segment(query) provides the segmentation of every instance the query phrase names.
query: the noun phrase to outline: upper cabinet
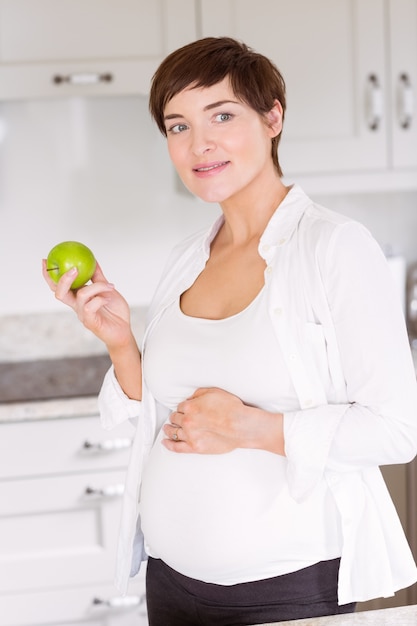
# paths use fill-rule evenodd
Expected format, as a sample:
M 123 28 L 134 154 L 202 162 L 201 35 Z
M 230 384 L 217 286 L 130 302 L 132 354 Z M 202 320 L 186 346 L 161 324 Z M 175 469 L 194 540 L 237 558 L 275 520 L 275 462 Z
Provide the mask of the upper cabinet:
M 280 151 L 280 157 L 287 183 L 297 179 L 309 192 L 362 190 L 417 189 L 417 111 L 414 93 L 417 82 L 417 0 L 166 0 L 0 0 L 0 100 L 67 96 L 148 94 L 151 76 L 159 63 L 170 51 L 201 36 L 233 36 L 270 57 L 282 72 L 287 84 L 288 105 Z
M 294 176 L 305 180 L 310 190 L 341 190 L 357 184 L 357 174 L 361 172 L 363 188 L 417 187 L 417 121 L 413 90 L 417 82 L 417 0 L 314 0 L 209 0 L 201 0 L 201 31 L 203 36 L 230 35 L 242 40 L 274 61 L 284 76 L 287 86 L 287 109 L 279 158 L 288 181 Z
M 389 11 L 387 15 L 390 36 L 389 57 L 388 97 L 391 108 L 390 126 L 392 135 L 392 156 L 391 165 L 395 168 L 412 167 L 417 168 L 417 98 L 416 94 L 417 78 L 417 0 L 391 0 L 388 4 Z
M 178 0 L 174 3 L 164 0 L 0 0 L 0 100 L 76 95 L 111 95 L 147 93 L 151 77 L 159 62 L 172 50 L 196 38 L 195 0 Z

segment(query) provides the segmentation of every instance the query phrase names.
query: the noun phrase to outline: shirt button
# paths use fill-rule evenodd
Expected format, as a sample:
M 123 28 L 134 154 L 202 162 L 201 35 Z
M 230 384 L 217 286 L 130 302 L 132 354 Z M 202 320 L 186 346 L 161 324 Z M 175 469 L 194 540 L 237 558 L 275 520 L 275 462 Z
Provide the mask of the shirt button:
M 271 246 L 268 244 L 263 244 L 262 247 L 262 251 L 266 253 L 267 252 L 270 250 Z
M 304 406 L 307 407 L 311 407 L 313 405 L 313 401 L 312 398 L 306 398 L 304 402 Z
M 289 356 L 290 360 L 292 361 L 296 361 L 297 357 L 298 356 L 294 353 L 291 353 Z
M 274 314 L 278 316 L 281 316 L 283 312 L 283 309 L 280 307 L 278 307 L 274 309 Z
M 282 238 L 278 240 L 278 245 L 282 245 L 286 242 L 286 238 Z
M 266 270 L 265 271 L 268 275 L 271 274 L 272 270 L 272 266 L 267 266 Z

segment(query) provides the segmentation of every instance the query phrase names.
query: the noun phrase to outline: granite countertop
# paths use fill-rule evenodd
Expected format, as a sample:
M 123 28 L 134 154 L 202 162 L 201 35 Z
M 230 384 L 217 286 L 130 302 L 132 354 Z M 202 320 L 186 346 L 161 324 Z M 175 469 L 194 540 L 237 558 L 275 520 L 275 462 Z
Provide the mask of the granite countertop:
M 417 605 L 378 610 L 358 612 L 351 614 L 313 618 L 265 624 L 264 626 L 417 626 Z
M 97 396 L 87 396 L 83 397 L 58 399 L 39 401 L 0 403 L 0 424 L 5 423 L 15 423 L 36 420 L 46 420 L 81 417 L 98 416 Z
M 105 375 L 111 364 L 108 354 L 87 356 L 58 358 L 54 359 L 40 359 L 33 361 L 28 361 L 4 363 L 0 363 L 0 403 L 24 402 L 62 398 L 71 398 L 97 395 Z

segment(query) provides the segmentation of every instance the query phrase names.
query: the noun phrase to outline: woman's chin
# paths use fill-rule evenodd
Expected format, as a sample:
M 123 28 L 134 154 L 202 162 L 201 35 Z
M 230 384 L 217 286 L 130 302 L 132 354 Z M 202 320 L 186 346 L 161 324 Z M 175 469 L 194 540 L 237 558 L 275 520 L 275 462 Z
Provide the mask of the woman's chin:
M 228 199 L 230 194 L 224 192 L 218 189 L 202 189 L 201 186 L 197 187 L 198 186 L 187 187 L 190 192 L 191 193 L 202 201 L 208 203 L 215 203 L 220 204 Z

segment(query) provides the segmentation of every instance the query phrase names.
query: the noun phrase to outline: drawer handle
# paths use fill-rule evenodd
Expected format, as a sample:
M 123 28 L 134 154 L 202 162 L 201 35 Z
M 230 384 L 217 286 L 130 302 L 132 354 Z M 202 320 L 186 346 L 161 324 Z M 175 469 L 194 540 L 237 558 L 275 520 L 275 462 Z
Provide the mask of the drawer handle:
M 64 75 L 58 74 L 53 76 L 52 81 L 55 85 L 61 85 L 65 83 L 73 85 L 89 85 L 103 83 L 107 83 L 112 82 L 114 76 L 110 73 L 74 73 L 72 74 Z
M 406 129 L 410 128 L 413 119 L 414 107 L 414 97 L 412 84 L 408 74 L 404 73 L 399 76 L 398 110 L 398 115 L 401 128 Z
M 88 485 L 85 489 L 84 494 L 87 498 L 105 498 L 109 499 L 111 498 L 120 497 L 124 492 L 124 484 L 114 484 L 101 488 L 94 488 Z
M 138 596 L 115 597 L 108 599 L 104 599 L 95 597 L 92 602 L 93 606 L 98 607 L 102 607 L 114 610 L 126 610 L 134 608 L 143 605 L 145 602 L 145 595 Z
M 375 131 L 379 129 L 383 115 L 383 91 L 379 79 L 375 74 L 371 74 L 368 78 L 367 110 L 367 116 L 368 126 L 370 130 Z
M 86 440 L 83 445 L 81 449 L 85 452 L 98 453 L 104 453 L 118 451 L 127 449 L 131 447 L 132 443 L 132 439 L 128 438 L 117 438 L 96 442 Z

